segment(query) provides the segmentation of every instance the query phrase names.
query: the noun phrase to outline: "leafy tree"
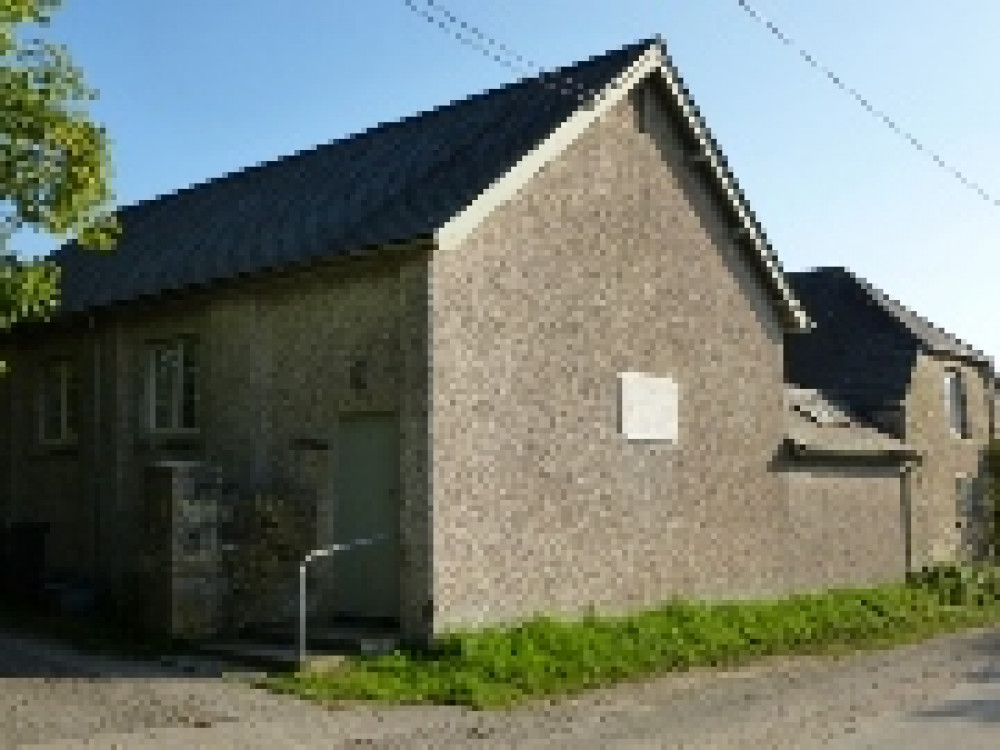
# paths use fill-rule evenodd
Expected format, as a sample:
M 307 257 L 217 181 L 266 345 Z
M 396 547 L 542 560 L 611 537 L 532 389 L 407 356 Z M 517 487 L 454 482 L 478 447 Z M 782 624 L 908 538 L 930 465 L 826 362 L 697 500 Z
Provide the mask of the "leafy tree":
M 73 65 L 65 48 L 36 39 L 21 41 L 17 32 L 25 24 L 46 25 L 62 0 L 0 0 L 0 333 L 21 319 L 46 319 L 58 305 L 58 269 L 51 261 L 19 259 L 10 246 L 12 236 L 23 227 L 33 227 L 61 238 L 73 234 L 84 247 L 106 251 L 112 249 L 121 229 L 106 206 L 110 202 L 108 142 L 103 128 L 89 121 L 81 103 L 96 98 L 96 92 L 85 85 L 81 71 Z

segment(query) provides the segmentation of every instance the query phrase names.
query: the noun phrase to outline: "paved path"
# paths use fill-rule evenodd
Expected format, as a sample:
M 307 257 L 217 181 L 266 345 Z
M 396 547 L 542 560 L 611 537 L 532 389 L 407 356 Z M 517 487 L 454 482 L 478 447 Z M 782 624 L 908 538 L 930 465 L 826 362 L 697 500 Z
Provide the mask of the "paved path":
M 1000 748 L 1000 633 L 986 630 L 938 638 L 923 644 L 838 658 L 778 659 L 733 672 L 705 671 L 621 685 L 555 703 L 531 705 L 507 712 L 477 712 L 459 708 L 426 706 L 330 709 L 212 677 L 198 677 L 159 667 L 82 658 L 66 651 L 0 636 L 0 748 L 123 748 L 145 750 L 204 748 L 437 748 L 775 748 L 855 750 L 862 748 Z

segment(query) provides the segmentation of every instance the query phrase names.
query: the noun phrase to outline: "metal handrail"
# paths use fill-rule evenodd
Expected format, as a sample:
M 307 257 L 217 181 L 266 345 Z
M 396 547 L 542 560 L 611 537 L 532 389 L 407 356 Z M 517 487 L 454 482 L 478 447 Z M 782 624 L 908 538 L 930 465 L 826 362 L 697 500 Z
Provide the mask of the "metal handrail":
M 356 539 L 349 542 L 312 550 L 303 559 L 299 566 L 299 595 L 298 660 L 299 670 L 305 668 L 306 658 L 306 577 L 307 565 L 315 559 L 332 555 L 334 553 L 372 544 L 386 538 L 387 534 L 379 534 L 369 538 Z

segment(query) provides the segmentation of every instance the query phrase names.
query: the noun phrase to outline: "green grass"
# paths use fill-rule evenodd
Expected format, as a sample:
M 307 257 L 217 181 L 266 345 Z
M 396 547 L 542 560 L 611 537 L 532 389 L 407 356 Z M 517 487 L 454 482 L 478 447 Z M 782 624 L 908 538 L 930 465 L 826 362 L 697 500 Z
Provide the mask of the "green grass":
M 624 617 L 587 616 L 577 621 L 538 618 L 515 627 L 448 635 L 431 652 L 399 651 L 387 655 L 351 658 L 342 668 L 327 672 L 308 672 L 268 677 L 260 684 L 271 689 L 325 701 L 365 700 L 459 704 L 482 708 L 509 705 L 530 698 L 566 694 L 627 679 L 706 666 L 732 666 L 776 654 L 833 653 L 910 642 L 941 633 L 1000 622 L 1000 574 L 992 572 L 979 576 L 938 570 L 913 577 L 909 583 L 870 589 L 843 589 L 776 600 L 710 604 L 676 600 L 658 609 Z

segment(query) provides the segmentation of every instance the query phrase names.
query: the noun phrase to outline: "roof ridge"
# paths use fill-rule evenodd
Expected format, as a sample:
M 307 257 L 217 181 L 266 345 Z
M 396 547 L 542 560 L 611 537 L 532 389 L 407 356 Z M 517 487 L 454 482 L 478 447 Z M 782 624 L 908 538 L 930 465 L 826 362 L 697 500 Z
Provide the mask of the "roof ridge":
M 931 329 L 963 354 L 981 362 L 992 364 L 988 355 L 957 335 L 945 329 L 849 268 L 842 266 L 819 266 L 806 271 L 790 273 L 793 278 L 833 276 L 847 278 L 883 311 L 891 317 L 893 321 L 924 346 L 933 350 L 941 347 L 928 339 L 926 334 L 915 328 L 922 326 Z
M 970 344 L 957 335 L 950 332 L 941 327 L 872 283 L 865 278 L 849 271 L 850 275 L 871 295 L 878 297 L 877 301 L 883 303 L 887 302 L 919 322 L 933 329 L 961 347 L 967 350 L 969 354 L 979 357 L 985 357 L 984 353 L 976 349 Z M 903 320 L 896 314 L 897 310 L 888 309 L 911 334 L 924 341 L 918 332 L 912 330 L 907 321 Z

